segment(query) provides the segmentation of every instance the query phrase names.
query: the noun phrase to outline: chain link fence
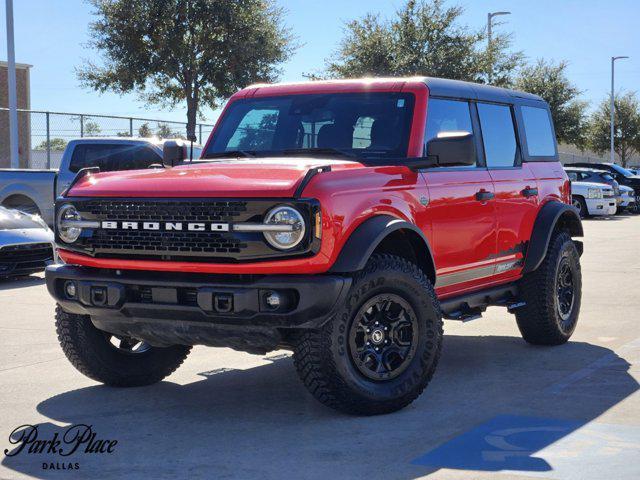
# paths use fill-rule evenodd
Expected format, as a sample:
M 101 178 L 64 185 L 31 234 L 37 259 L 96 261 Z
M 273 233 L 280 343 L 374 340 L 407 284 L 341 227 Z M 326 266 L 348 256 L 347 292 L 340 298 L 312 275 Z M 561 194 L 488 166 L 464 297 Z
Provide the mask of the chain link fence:
M 36 169 L 58 168 L 62 154 L 68 142 L 73 139 L 87 137 L 137 137 L 186 138 L 186 123 L 145 118 L 113 116 L 96 114 L 58 112 L 27 110 L 18 110 L 18 116 L 20 143 L 20 167 Z M 197 123 L 195 131 L 198 143 L 203 144 L 207 139 L 213 128 L 213 124 Z M 0 139 L 7 139 L 6 145 L 8 148 L 8 109 L 0 107 Z M 0 152 L 0 157 L 4 157 L 6 152 Z

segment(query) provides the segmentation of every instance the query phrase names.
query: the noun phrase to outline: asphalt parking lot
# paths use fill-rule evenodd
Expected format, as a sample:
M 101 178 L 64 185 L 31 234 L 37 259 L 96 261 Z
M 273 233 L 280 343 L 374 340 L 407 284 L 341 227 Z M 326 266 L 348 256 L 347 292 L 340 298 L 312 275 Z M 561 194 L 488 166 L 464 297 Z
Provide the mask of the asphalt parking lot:
M 513 317 L 502 309 L 491 308 L 483 318 L 468 323 L 446 322 L 444 353 L 432 384 L 416 402 L 403 411 L 380 417 L 349 417 L 330 410 L 314 401 L 299 382 L 288 352 L 275 352 L 263 358 L 226 349 L 196 347 L 183 366 L 166 381 L 150 387 L 121 390 L 101 386 L 79 374 L 69 364 L 58 345 L 53 324 L 54 303 L 48 295 L 41 276 L 0 283 L 0 449 L 12 452 L 9 435 L 19 425 L 38 425 L 39 438 L 48 439 L 75 424 L 91 425 L 97 439 L 118 440 L 112 453 L 75 453 L 69 457 L 22 452 L 14 456 L 1 455 L 0 478 L 144 478 L 361 478 L 408 479 L 424 477 L 453 479 L 472 478 L 640 479 L 640 396 L 637 389 L 640 372 L 640 216 L 620 216 L 585 221 L 582 310 L 577 331 L 568 345 L 557 347 L 533 347 L 522 342 Z M 77 463 L 78 470 L 51 470 L 51 462 L 62 468 Z

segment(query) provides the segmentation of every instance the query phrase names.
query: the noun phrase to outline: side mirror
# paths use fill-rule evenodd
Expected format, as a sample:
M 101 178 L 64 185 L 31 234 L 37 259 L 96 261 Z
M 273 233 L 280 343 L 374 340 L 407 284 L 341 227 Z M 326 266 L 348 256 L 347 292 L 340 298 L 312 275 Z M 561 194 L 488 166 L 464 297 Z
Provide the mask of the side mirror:
M 464 131 L 446 131 L 441 132 L 427 143 L 427 158 L 432 159 L 432 166 L 472 166 L 476 164 L 476 150 L 474 138 L 472 133 Z
M 163 165 L 168 168 L 172 167 L 184 161 L 188 156 L 188 148 L 186 143 L 181 140 L 172 140 L 170 141 L 166 141 L 163 146 Z

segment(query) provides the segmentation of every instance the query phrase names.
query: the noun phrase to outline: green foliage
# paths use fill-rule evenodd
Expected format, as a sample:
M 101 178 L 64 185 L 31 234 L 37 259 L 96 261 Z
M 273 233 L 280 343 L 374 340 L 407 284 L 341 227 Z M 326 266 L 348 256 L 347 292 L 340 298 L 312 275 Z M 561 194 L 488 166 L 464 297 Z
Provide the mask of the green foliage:
M 64 139 L 60 138 L 52 138 L 49 143 L 50 150 L 55 151 L 63 151 L 66 147 L 67 143 Z M 38 145 L 35 149 L 38 150 L 47 150 L 48 147 L 46 139 Z
M 228 97 L 238 89 L 259 81 L 273 81 L 280 71 L 275 67 L 288 58 L 293 51 L 292 38 L 287 28 L 282 25 L 283 11 L 270 0 L 87 0 L 93 5 L 97 19 L 90 26 L 91 45 L 103 54 L 102 65 L 89 61 L 77 71 L 82 84 L 101 92 L 112 91 L 119 93 L 138 92 L 147 102 L 172 107 L 183 101 L 187 104 L 187 129 L 194 132 L 197 113 L 203 103 L 214 108 L 222 98 Z
M 153 134 L 148 122 L 145 122 L 139 127 L 138 132 L 138 136 L 141 137 L 151 137 Z
M 569 80 L 566 73 L 567 62 L 563 61 L 558 63 L 548 62 L 539 58 L 536 63 L 522 68 L 515 81 L 514 88 L 541 96 L 549 105 L 554 122 L 556 134 L 559 142 L 575 145 L 579 148 L 584 149 L 586 141 L 587 120 L 586 115 L 587 103 L 579 99 L 581 93 Z
M 494 85 L 507 86 L 511 84 L 513 70 L 523 63 L 523 53 L 509 51 L 511 41 L 508 35 L 494 34 L 490 49 L 486 45 L 486 33 L 484 29 L 472 30 L 458 22 L 463 10 L 461 6 L 445 7 L 443 0 L 410 0 L 398 10 L 395 17 L 387 22 L 371 12 L 360 19 L 346 23 L 346 33 L 333 59 L 327 62 L 325 73 L 319 76 L 346 78 L 369 76 L 400 76 L 423 75 L 486 83 L 488 71 L 493 63 L 492 76 Z
M 85 119 L 83 128 L 85 137 L 86 136 L 93 136 L 98 135 L 101 131 L 101 129 L 99 125 L 95 122 L 94 121 Z
M 176 135 L 171 128 L 166 124 L 158 124 L 158 127 L 156 131 L 156 135 L 160 138 L 162 139 L 167 138 L 174 138 Z
M 622 166 L 626 168 L 629 158 L 635 153 L 640 153 L 640 104 L 635 93 L 630 92 L 623 95 L 617 94 L 614 98 L 614 135 L 615 153 L 619 156 Z M 592 114 L 589 125 L 589 147 L 601 155 L 610 150 L 610 98 L 606 98 L 601 103 L 596 111 Z

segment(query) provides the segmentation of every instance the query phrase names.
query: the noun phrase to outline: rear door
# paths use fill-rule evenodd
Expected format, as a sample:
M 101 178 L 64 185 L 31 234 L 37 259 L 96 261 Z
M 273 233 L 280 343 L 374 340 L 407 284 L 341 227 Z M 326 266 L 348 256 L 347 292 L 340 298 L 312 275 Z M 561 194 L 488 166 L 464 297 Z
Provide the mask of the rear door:
M 486 164 L 494 185 L 496 197 L 494 202 L 497 216 L 497 245 L 495 279 L 506 278 L 517 274 L 522 266 L 526 248 L 538 210 L 538 185 L 534 174 L 526 163 L 522 163 L 522 153 L 517 134 L 514 107 L 508 104 L 478 102 L 477 106 Z
M 478 155 L 475 166 L 455 167 L 437 167 L 424 170 L 423 174 L 429 191 L 430 202 L 427 208 L 432 222 L 432 247 L 437 274 L 436 286 L 439 295 L 453 294 L 482 284 L 494 273 L 494 259 L 496 252 L 496 221 L 493 183 L 489 173 L 482 162 L 481 147 L 477 142 Z M 452 131 L 465 131 L 474 133 L 477 140 L 479 131 L 474 105 L 462 100 L 430 98 L 428 102 L 425 144 L 441 132 Z

